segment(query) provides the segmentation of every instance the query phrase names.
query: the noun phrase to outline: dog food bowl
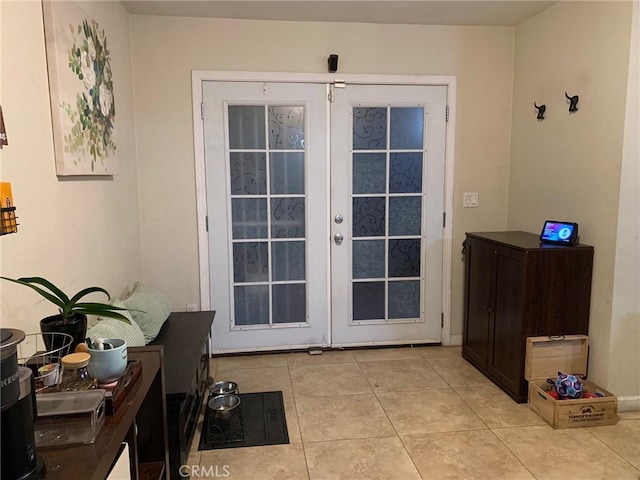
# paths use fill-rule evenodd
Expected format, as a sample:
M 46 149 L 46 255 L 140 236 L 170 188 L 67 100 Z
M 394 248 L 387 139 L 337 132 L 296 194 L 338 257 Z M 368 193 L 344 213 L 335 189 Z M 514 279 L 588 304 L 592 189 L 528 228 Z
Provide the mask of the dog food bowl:
M 210 385 L 209 390 L 210 394 L 215 396 L 222 395 L 227 395 L 232 394 L 234 395 L 238 393 L 238 384 L 234 382 L 230 381 L 220 381 Z

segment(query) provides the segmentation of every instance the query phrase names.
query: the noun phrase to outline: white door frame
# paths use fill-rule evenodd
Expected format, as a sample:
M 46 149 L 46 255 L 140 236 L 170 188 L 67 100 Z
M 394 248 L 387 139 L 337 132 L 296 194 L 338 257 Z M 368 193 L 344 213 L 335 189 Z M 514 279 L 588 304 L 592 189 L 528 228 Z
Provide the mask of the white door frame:
M 453 225 L 453 207 L 456 107 L 456 77 L 445 75 L 396 75 L 308 73 L 274 72 L 207 71 L 192 70 L 192 86 L 195 176 L 200 288 L 200 306 L 202 310 L 211 310 L 208 235 L 206 226 L 207 206 L 204 140 L 204 125 L 202 119 L 202 81 L 226 81 L 297 83 L 335 83 L 385 85 L 442 85 L 447 86 L 448 121 L 446 126 L 444 208 L 446 219 L 443 235 L 443 264 L 442 295 L 443 325 L 441 335 L 442 345 L 451 345 L 451 280 Z

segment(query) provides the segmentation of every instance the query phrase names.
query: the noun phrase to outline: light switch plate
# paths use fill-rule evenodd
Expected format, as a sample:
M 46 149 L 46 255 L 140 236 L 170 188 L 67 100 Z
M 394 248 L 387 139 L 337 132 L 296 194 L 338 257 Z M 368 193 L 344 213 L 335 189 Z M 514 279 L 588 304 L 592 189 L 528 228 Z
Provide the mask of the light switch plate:
M 478 207 L 478 192 L 464 192 L 463 195 L 463 207 L 468 208 L 473 208 Z

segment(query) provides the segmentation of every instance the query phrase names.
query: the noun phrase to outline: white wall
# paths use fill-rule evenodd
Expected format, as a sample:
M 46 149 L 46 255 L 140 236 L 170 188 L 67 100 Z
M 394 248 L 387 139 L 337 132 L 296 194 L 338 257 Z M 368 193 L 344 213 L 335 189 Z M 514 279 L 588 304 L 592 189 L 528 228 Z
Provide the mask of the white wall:
M 607 387 L 610 368 L 625 368 L 624 364 L 612 364 L 610 360 L 612 304 L 619 200 L 628 70 L 631 8 L 631 2 L 560 2 L 516 27 L 514 89 L 511 160 L 510 168 L 508 228 L 538 232 L 545 219 L 578 221 L 581 242 L 595 246 L 590 324 L 590 350 L 589 373 L 593 380 Z M 564 90 L 571 95 L 579 94 L 578 111 L 570 116 Z M 537 121 L 533 101 L 547 106 L 546 120 Z
M 632 35 L 627 91 L 626 110 L 620 188 L 611 325 L 608 382 L 610 389 L 618 394 L 621 408 L 640 410 L 640 339 L 640 143 L 639 139 L 640 123 L 640 2 L 635 1 L 633 6 Z
M 129 24 L 129 16 L 118 2 L 83 3 L 83 8 L 107 29 L 112 55 L 116 109 L 117 146 L 120 157 L 120 173 L 114 177 L 58 179 L 55 173 L 52 132 L 43 27 L 42 4 L 38 1 L 2 1 L 0 15 L 1 41 L 1 69 L 0 100 L 3 110 L 9 145 L 0 151 L 0 178 L 11 183 L 20 226 L 18 233 L 0 237 L 0 273 L 5 276 L 45 276 L 72 295 L 86 286 L 101 286 L 118 296 L 128 283 L 140 276 L 140 252 L 137 181 L 135 153 Z M 30 333 L 39 332 L 38 320 L 56 312 L 55 307 L 27 288 L 1 281 L 0 286 L 1 304 L 0 321 L 3 327 L 18 328 Z
M 132 19 L 132 39 L 136 109 L 137 154 L 140 172 L 142 260 L 145 280 L 156 282 L 177 309 L 199 301 L 191 91 L 191 70 L 326 72 L 328 53 L 339 53 L 339 72 L 350 73 L 457 75 L 458 80 L 456 137 L 452 333 L 462 334 L 462 260 L 459 252 L 465 231 L 500 230 L 506 227 L 513 59 L 513 27 L 455 27 L 229 20 L 143 16 L 134 15 Z M 462 191 L 480 191 L 480 209 L 461 209 Z

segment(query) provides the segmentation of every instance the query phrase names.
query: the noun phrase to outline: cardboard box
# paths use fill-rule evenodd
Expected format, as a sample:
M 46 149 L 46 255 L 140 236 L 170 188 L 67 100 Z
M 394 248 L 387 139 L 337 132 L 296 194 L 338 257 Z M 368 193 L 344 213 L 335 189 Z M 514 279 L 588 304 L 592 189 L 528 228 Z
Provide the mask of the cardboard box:
M 588 380 L 583 380 L 584 391 L 598 393 L 603 397 L 568 400 L 557 400 L 546 393 L 552 389 L 552 385 L 546 382 L 547 378 L 556 379 L 558 373 L 585 374 L 587 365 L 588 337 L 584 335 L 569 335 L 560 337 L 527 337 L 527 345 L 525 369 L 525 377 L 529 382 L 528 404 L 530 408 L 555 429 L 611 425 L 617 423 L 617 398 L 610 392 Z

